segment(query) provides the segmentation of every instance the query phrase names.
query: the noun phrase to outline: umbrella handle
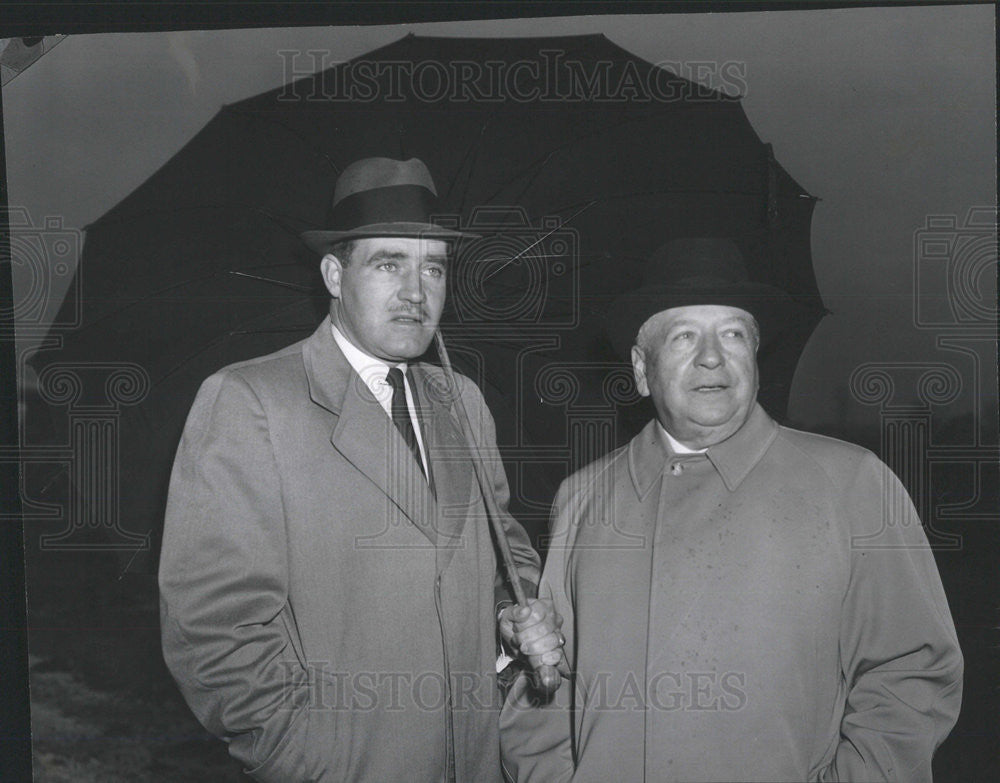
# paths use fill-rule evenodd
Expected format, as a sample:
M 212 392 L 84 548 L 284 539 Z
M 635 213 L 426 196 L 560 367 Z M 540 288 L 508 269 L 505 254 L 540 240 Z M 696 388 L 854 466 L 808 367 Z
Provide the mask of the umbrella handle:
M 458 414 L 459 423 L 471 452 L 474 471 L 481 488 L 488 516 L 501 557 L 505 572 L 518 605 L 527 606 L 527 598 L 520 580 L 495 496 L 492 482 L 488 480 L 483 457 L 479 446 L 472 432 L 471 421 L 463 402 L 457 381 L 440 330 L 435 331 L 435 340 L 437 349 L 448 383 L 455 391 L 453 396 L 455 409 Z M 549 665 L 542 665 L 535 670 L 536 687 L 548 694 L 554 693 L 561 683 L 561 675 L 556 667 Z

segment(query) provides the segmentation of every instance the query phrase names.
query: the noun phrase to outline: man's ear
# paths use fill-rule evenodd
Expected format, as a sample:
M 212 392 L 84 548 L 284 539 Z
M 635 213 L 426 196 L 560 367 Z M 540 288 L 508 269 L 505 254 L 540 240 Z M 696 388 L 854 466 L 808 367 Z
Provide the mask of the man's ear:
M 332 254 L 328 253 L 322 258 L 320 268 L 321 274 L 324 284 L 332 297 L 339 299 L 341 288 L 341 280 L 343 272 L 343 267 L 339 259 Z
M 641 396 L 646 397 L 650 395 L 650 392 L 646 377 L 646 364 L 643 350 L 639 346 L 635 345 L 631 349 L 631 357 L 636 385 Z

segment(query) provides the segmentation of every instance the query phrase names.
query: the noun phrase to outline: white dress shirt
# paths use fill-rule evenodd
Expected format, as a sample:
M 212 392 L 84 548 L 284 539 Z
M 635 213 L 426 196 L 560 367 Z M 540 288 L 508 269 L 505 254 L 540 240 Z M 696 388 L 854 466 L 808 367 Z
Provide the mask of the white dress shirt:
M 427 459 L 420 424 L 417 417 L 413 394 L 407 374 L 407 362 L 392 365 L 369 355 L 357 347 L 346 338 L 335 325 L 331 324 L 334 339 L 352 367 L 370 390 L 389 418 L 392 419 L 391 404 L 393 390 L 386 377 L 391 366 L 397 366 L 403 373 L 405 394 L 409 413 L 418 444 L 425 475 L 429 475 L 427 471 Z
M 680 455 L 683 454 L 697 454 L 706 452 L 708 448 L 698 449 L 691 449 L 678 441 L 658 422 L 660 433 L 665 436 L 670 447 L 674 454 Z

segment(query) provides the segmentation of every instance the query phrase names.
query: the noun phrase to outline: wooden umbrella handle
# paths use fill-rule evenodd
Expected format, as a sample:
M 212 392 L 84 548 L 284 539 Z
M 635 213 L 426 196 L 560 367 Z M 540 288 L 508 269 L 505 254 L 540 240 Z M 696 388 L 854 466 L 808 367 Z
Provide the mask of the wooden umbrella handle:
M 471 421 L 465 408 L 455 374 L 451 365 L 441 332 L 437 330 L 435 334 L 436 347 L 445 373 L 449 383 L 455 391 L 453 397 L 460 424 L 473 457 L 472 464 L 481 488 L 488 516 L 501 557 L 505 571 L 516 601 L 519 606 L 527 606 L 527 597 L 522 586 L 495 496 L 493 485 L 486 473 L 485 462 L 478 443 L 473 435 Z M 561 683 L 561 676 L 556 667 L 549 665 L 542 665 L 535 670 L 536 687 L 548 694 L 554 693 Z

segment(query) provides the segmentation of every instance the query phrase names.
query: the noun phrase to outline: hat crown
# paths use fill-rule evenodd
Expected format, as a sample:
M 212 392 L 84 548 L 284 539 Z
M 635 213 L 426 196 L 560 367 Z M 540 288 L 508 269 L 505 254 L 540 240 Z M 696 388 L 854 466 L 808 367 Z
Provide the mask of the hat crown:
M 354 194 L 385 187 L 408 186 L 416 186 L 426 188 L 436 197 L 436 190 L 428 168 L 421 160 L 414 158 L 404 161 L 389 158 L 373 157 L 356 161 L 346 167 L 336 181 L 333 200 L 333 207 L 344 199 Z
M 647 319 L 659 312 L 678 307 L 713 305 L 735 307 L 750 313 L 758 322 L 762 342 L 769 341 L 779 334 L 795 309 L 787 292 L 773 285 L 751 281 L 742 255 L 736 243 L 729 238 L 675 238 L 662 245 L 649 256 L 642 286 L 620 295 L 613 303 L 606 314 L 610 338 L 620 355 L 627 357 L 639 329 Z
M 748 271 L 742 255 L 736 243 L 729 238 L 705 237 L 689 237 L 670 240 L 656 249 L 648 259 L 643 282 L 645 286 L 655 285 L 682 286 L 712 282 L 733 283 L 745 283 L 749 281 Z
M 345 167 L 337 179 L 324 228 L 306 231 L 300 235 L 305 244 L 316 253 L 329 253 L 337 243 L 345 240 L 376 237 L 399 237 L 450 240 L 462 238 L 478 238 L 477 234 L 441 225 L 441 210 L 433 180 L 426 165 L 416 157 L 404 161 L 390 158 L 374 157 L 356 161 Z

